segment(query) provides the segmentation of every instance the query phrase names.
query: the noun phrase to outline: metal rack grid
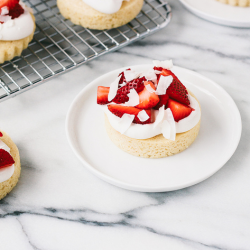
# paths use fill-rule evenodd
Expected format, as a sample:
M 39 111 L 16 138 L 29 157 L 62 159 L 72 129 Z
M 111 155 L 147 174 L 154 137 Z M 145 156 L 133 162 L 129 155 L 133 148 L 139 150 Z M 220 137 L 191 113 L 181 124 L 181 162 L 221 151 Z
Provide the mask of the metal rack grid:
M 171 18 L 171 8 L 165 0 L 145 0 L 142 10 L 135 19 L 128 24 L 118 28 L 103 31 L 91 30 L 72 24 L 69 20 L 65 19 L 61 16 L 56 4 L 56 0 L 25 0 L 25 4 L 29 6 L 33 9 L 37 26 L 33 40 L 27 49 L 23 51 L 22 56 L 14 58 L 13 60 L 0 65 L 0 102 L 34 87 L 53 77 L 76 67 L 99 56 L 127 45 L 134 41 L 142 38 L 166 26 L 169 22 Z

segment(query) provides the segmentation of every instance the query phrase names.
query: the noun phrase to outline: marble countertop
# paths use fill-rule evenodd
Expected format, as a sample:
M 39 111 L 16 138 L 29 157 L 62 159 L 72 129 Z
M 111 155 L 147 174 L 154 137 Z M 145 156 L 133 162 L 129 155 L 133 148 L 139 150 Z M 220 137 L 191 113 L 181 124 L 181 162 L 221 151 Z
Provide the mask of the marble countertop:
M 4 199 L 0 202 L 0 250 L 6 250 L 40 250 L 117 249 L 121 250 L 174 249 L 212 249 L 245 250 L 250 249 L 250 160 L 249 156 L 250 144 L 250 97 L 249 79 L 250 75 L 250 29 L 238 29 L 220 26 L 203 20 L 186 11 L 177 0 L 169 0 L 174 14 L 171 24 L 156 34 L 122 49 L 102 57 L 7 101 L 0 103 L 1 129 L 9 133 L 20 149 L 22 168 L 21 178 L 16 188 Z M 242 139 L 236 152 L 223 168 L 213 176 L 200 184 L 178 191 L 162 193 L 141 193 L 124 190 L 108 184 L 91 174 L 77 159 L 70 148 L 65 136 L 65 119 L 69 106 L 79 91 L 95 78 L 113 69 L 129 65 L 150 63 L 152 58 L 163 59 L 173 58 L 175 64 L 198 72 L 220 84 L 234 99 L 241 113 L 243 125 Z

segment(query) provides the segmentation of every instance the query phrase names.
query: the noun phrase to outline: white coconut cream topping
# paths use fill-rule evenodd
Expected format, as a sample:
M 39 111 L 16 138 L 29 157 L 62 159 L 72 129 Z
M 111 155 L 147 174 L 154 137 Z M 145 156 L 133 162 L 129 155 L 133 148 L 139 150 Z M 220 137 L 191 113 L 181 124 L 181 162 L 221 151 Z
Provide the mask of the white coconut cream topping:
M 8 7 L 6 10 L 6 7 L 1 8 L 0 22 L 4 22 L 0 24 L 0 41 L 10 41 L 19 40 L 28 37 L 33 32 L 34 28 L 34 23 L 30 13 L 25 5 L 21 2 L 20 1 L 20 5 L 24 8 L 24 13 L 17 18 L 13 19 L 11 19 L 11 17 L 5 14 L 8 14 Z

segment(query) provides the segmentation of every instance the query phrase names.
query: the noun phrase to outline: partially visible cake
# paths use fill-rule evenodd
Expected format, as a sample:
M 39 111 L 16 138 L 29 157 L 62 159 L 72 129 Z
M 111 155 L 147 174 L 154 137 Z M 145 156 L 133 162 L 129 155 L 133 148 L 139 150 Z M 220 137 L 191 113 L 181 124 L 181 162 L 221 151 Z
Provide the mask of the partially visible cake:
M 250 0 L 216 0 L 222 3 L 228 4 L 233 6 L 248 7 L 250 6 Z

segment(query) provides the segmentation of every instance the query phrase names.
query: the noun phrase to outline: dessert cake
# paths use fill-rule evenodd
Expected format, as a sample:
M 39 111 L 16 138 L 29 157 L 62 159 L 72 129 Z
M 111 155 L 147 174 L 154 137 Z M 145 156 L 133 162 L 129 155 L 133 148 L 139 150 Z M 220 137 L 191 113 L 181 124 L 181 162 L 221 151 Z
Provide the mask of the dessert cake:
M 21 169 L 19 153 L 17 146 L 15 144 L 7 134 L 1 131 L 0 132 L 0 200 L 6 196 L 16 185 L 18 181 L 20 175 Z
M 0 63 L 13 59 L 16 56 L 20 56 L 23 50 L 27 48 L 29 43 L 33 38 L 34 33 L 35 29 L 35 18 L 32 13 L 31 9 L 25 6 L 25 4 L 16 0 L 0 0 Z
M 61 13 L 66 19 L 70 19 L 74 24 L 82 26 L 86 28 L 101 30 L 115 28 L 123 25 L 129 22 L 137 16 L 141 9 L 143 5 L 143 0 L 105 0 L 73 0 L 69 1 L 63 0 L 57 0 L 57 4 L 59 9 Z
M 200 105 L 196 97 L 188 90 L 171 70 L 173 67 L 172 61 L 153 61 L 154 65 L 143 72 L 138 72 L 128 69 L 120 73 L 118 77 L 110 84 L 110 87 L 103 86 L 99 86 L 97 92 L 97 104 L 101 106 L 105 114 L 105 122 L 106 130 L 113 143 L 126 152 L 136 156 L 151 158 L 160 158 L 176 154 L 188 148 L 195 140 L 199 132 L 201 115 Z

